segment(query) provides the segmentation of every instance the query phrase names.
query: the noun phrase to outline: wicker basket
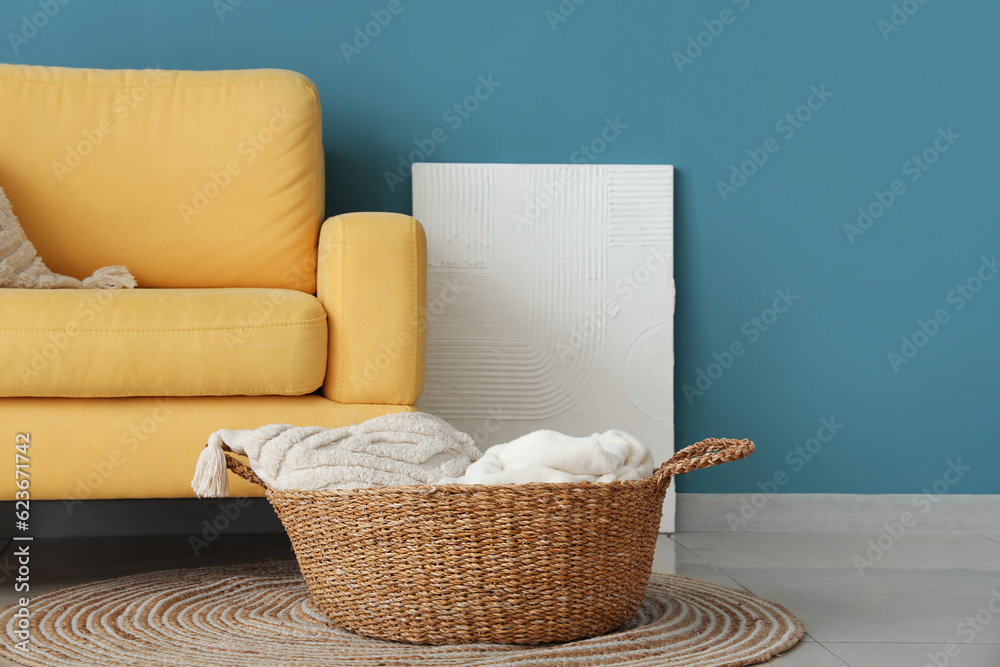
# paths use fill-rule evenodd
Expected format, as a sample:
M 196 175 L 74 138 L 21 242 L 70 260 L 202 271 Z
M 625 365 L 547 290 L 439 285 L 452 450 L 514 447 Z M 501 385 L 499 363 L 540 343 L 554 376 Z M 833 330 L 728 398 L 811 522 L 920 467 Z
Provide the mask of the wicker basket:
M 637 481 L 602 483 L 540 483 L 521 485 L 466 485 L 404 486 L 324 491 L 281 491 L 268 488 L 246 464 L 227 453 L 227 466 L 237 474 L 262 486 L 287 531 L 314 602 L 337 625 L 364 636 L 423 644 L 490 643 L 538 644 L 596 636 L 618 627 L 635 615 L 648 583 L 664 497 L 672 476 L 748 456 L 755 447 L 749 440 L 707 439 L 678 452 L 649 478 Z

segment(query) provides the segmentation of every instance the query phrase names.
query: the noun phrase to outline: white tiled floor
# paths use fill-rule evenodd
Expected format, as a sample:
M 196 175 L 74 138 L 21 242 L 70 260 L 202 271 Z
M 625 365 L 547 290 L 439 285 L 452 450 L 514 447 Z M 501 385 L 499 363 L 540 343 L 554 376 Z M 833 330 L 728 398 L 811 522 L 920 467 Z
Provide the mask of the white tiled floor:
M 802 620 L 810 640 L 770 663 L 787 667 L 812 667 L 830 665 L 857 667 L 1000 667 L 1000 616 L 987 608 L 994 591 L 1000 596 L 1000 541 L 997 537 L 966 533 L 908 533 L 891 542 L 883 536 L 881 557 L 873 550 L 869 560 L 870 539 L 878 547 L 879 534 L 800 533 L 678 533 L 671 540 L 678 573 L 685 574 L 688 563 L 697 560 L 755 594 L 783 604 Z M 659 558 L 672 547 L 664 538 L 659 546 Z M 981 615 L 975 630 L 964 622 Z M 870 567 L 854 560 L 856 556 L 873 562 Z M 1000 609 L 1000 598 L 993 607 Z
M 869 540 L 878 543 L 879 534 L 835 533 L 683 533 L 660 537 L 653 570 L 676 573 L 750 591 L 786 606 L 802 620 L 809 634 L 797 647 L 767 664 L 793 667 L 1000 667 L 1000 616 L 987 608 L 993 593 L 998 592 L 993 607 L 1000 610 L 1000 535 L 910 532 L 891 543 L 883 536 L 884 554 L 870 567 L 858 568 L 854 557 L 868 558 Z M 183 537 L 52 540 L 37 540 L 33 549 L 32 580 L 34 594 L 75 583 L 147 570 L 244 562 L 291 555 L 283 536 L 223 536 L 196 558 Z M 9 604 L 14 598 L 13 588 L 0 569 L 0 604 Z M 0 667 L 13 665 L 0 659 Z

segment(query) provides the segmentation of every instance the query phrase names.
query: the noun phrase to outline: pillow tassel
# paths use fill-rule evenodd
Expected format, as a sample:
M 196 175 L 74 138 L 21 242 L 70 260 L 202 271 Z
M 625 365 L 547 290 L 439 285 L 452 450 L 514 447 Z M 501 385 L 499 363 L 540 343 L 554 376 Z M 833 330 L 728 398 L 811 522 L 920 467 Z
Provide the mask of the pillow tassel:
M 115 289 L 128 289 L 135 288 L 137 284 L 135 279 L 125 266 L 107 266 L 98 269 L 89 277 L 82 280 L 82 288 Z
M 196 469 L 191 485 L 198 498 L 212 497 L 217 498 L 228 497 L 229 489 L 228 470 L 226 466 L 225 454 L 222 448 L 223 441 L 217 434 L 213 434 L 208 443 L 201 453 L 197 462 Z

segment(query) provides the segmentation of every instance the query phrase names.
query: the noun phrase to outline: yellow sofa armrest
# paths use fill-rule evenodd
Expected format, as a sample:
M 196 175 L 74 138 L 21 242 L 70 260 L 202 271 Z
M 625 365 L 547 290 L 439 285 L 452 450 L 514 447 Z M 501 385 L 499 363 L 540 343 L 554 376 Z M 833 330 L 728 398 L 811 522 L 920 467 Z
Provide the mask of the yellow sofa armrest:
M 356 403 L 408 405 L 414 403 L 423 390 L 425 365 L 427 268 L 426 237 L 420 224 L 413 217 L 392 213 L 352 213 L 333 217 L 323 224 L 320 235 L 317 268 L 317 295 L 327 312 L 329 331 L 329 349 L 326 375 L 322 390 L 326 397 L 340 403 Z

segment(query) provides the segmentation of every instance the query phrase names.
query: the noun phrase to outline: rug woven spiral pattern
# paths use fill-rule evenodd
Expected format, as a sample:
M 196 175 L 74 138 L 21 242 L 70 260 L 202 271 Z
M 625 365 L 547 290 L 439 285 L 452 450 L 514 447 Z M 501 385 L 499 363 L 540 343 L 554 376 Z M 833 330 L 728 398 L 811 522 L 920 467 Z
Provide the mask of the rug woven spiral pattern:
M 277 561 L 252 565 L 164 571 L 85 584 L 37 596 L 31 604 L 32 645 L 29 653 L 13 650 L 14 607 L 0 611 L 1 654 L 18 663 L 31 666 L 263 667 L 392 666 L 436 667 L 603 666 L 736 667 L 760 663 L 796 644 L 804 633 L 801 624 L 782 607 L 747 593 L 684 577 L 654 574 L 637 615 L 620 629 L 600 637 L 561 644 L 535 646 L 479 645 L 421 646 L 364 638 L 330 625 L 312 601 L 295 561 Z

